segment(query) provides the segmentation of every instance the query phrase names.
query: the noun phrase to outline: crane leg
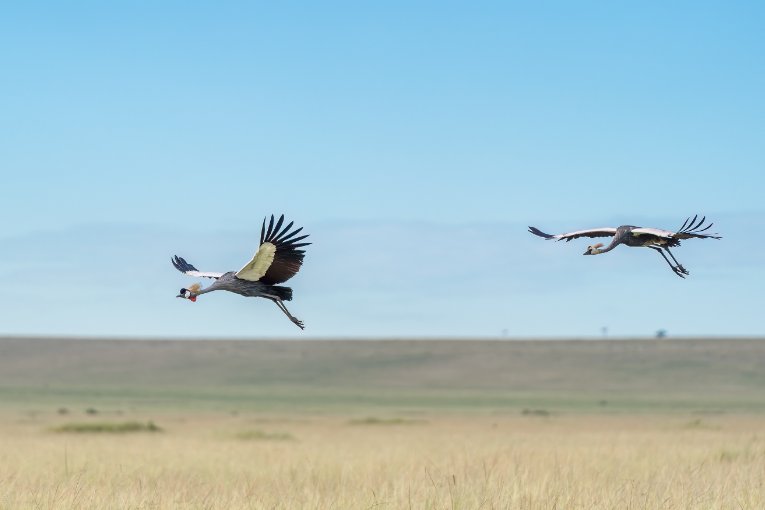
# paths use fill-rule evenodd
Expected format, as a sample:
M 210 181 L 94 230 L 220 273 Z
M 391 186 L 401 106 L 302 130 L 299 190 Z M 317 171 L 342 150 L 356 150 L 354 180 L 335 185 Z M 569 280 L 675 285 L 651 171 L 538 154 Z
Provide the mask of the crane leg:
M 677 268 L 672 264 L 663 252 L 661 248 L 654 246 L 649 246 L 649 248 L 653 249 L 659 252 L 660 254 L 668 264 L 671 268 L 675 274 L 682 278 L 685 278 L 684 274 Z
M 667 247 L 662 248 L 667 252 L 675 263 L 677 268 L 684 274 L 687 275 L 690 273 L 679 263 L 671 252 Z
M 303 322 L 298 319 L 291 314 L 288 310 L 284 304 L 283 300 L 277 296 L 267 294 L 262 296 L 272 300 L 283 313 L 296 325 L 302 330 L 304 326 Z

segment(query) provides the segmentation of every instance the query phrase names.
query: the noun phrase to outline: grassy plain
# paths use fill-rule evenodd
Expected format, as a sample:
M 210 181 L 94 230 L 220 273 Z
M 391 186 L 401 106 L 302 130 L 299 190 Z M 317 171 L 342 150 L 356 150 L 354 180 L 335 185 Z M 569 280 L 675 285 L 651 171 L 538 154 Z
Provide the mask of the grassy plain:
M 445 508 L 449 509 L 730 508 L 765 509 L 765 340 L 564 341 L 508 342 L 470 341 L 128 341 L 1 339 L 0 356 L 0 508 Z

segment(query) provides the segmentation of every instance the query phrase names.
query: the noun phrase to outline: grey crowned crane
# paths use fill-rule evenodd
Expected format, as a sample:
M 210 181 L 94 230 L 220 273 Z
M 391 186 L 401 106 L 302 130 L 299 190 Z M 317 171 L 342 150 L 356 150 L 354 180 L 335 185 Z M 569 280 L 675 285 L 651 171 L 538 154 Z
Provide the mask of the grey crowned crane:
M 281 215 L 276 223 L 272 214 L 267 230 L 265 218 L 262 225 L 259 248 L 251 260 L 238 271 L 222 273 L 200 271 L 181 257 L 175 256 L 171 259 L 175 268 L 188 276 L 210 278 L 216 280 L 209 286 L 203 289 L 198 283 L 181 289 L 178 298 L 184 298 L 194 302 L 200 295 L 221 289 L 248 297 L 261 297 L 273 301 L 279 308 L 297 326 L 304 330 L 304 324 L 289 312 L 283 302 L 292 300 L 292 288 L 277 285 L 290 279 L 298 272 L 303 262 L 305 252 L 301 248 L 312 243 L 301 243 L 308 235 L 296 236 L 303 228 L 292 230 L 293 222 L 283 227 L 284 215 Z
M 583 255 L 596 255 L 609 252 L 621 244 L 631 247 L 645 247 L 657 251 L 669 265 L 674 273 L 683 279 L 689 273 L 675 258 L 669 249 L 680 246 L 680 241 L 693 238 L 708 239 L 722 239 L 716 234 L 709 234 L 703 233 L 712 227 L 712 223 L 703 228 L 705 217 L 697 222 L 697 214 L 692 220 L 688 218 L 677 232 L 670 231 L 653 228 L 648 228 L 625 225 L 616 228 L 610 227 L 590 229 L 555 235 L 549 235 L 534 227 L 529 227 L 529 232 L 542 238 L 568 241 L 582 237 L 596 238 L 601 237 L 613 237 L 611 242 L 606 248 L 601 242 L 588 247 Z M 667 257 L 664 252 L 670 256 L 675 265 Z

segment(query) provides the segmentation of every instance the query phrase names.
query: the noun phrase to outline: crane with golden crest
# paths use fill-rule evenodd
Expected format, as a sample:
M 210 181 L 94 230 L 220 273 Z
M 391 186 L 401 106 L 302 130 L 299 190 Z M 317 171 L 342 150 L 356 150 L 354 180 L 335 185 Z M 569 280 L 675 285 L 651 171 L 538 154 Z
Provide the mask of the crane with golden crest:
M 297 326 L 304 330 L 304 324 L 290 313 L 283 302 L 292 300 L 292 288 L 277 285 L 291 279 L 300 269 L 303 262 L 305 251 L 300 249 L 312 243 L 302 242 L 308 235 L 296 237 L 303 227 L 291 231 L 294 221 L 283 227 L 284 214 L 276 221 L 272 214 L 267 229 L 265 217 L 262 225 L 259 248 L 251 260 L 239 270 L 222 273 L 200 271 L 181 257 L 175 255 L 171 260 L 175 268 L 188 276 L 210 278 L 216 280 L 205 289 L 199 284 L 192 284 L 187 288 L 182 288 L 176 297 L 195 302 L 200 295 L 219 290 L 228 291 L 248 297 L 261 297 L 274 302 L 279 308 Z
M 658 252 L 669 265 L 673 272 L 682 278 L 690 274 L 676 259 L 669 248 L 679 247 L 681 240 L 694 238 L 705 239 L 721 239 L 720 235 L 704 233 L 712 227 L 712 222 L 704 227 L 705 217 L 698 221 L 697 215 L 692 219 L 688 218 L 677 231 L 669 231 L 660 229 L 639 227 L 630 225 L 624 225 L 617 227 L 607 227 L 583 230 L 562 234 L 553 235 L 547 234 L 534 227 L 528 227 L 530 233 L 548 240 L 554 239 L 558 241 L 563 240 L 567 242 L 582 237 L 596 238 L 601 237 L 612 237 L 611 243 L 604 248 L 602 242 L 587 247 L 583 255 L 596 255 L 609 252 L 621 244 L 631 247 L 643 247 L 652 249 Z M 667 257 L 664 252 L 670 256 L 675 265 Z

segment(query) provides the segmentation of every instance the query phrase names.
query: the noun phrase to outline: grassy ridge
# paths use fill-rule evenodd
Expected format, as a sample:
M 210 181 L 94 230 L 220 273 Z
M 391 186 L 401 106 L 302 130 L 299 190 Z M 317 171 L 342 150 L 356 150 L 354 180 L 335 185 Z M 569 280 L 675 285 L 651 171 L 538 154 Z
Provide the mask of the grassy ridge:
M 551 412 L 671 411 L 676 410 L 706 412 L 736 411 L 765 412 L 765 340 L 724 340 L 501 341 L 127 341 L 0 338 L 0 400 L 7 406 L 85 406 L 129 408 L 207 408 L 213 410 L 342 411 L 387 408 L 401 410 L 472 410 L 486 412 L 538 409 Z

